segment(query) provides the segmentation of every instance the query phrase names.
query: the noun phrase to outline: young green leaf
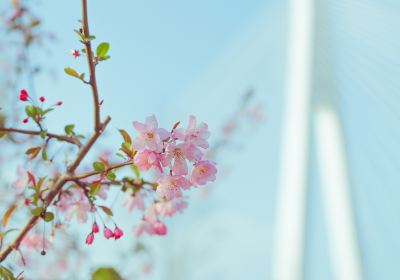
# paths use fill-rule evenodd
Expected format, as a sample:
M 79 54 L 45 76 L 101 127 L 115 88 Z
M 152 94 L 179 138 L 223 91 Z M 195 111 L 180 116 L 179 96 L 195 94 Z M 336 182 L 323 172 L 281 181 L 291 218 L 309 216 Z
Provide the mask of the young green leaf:
M 109 172 L 111 173 L 108 173 L 106 177 L 107 177 L 108 180 L 113 181 L 117 178 L 116 177 L 115 173 Z
M 106 215 L 111 216 L 113 216 L 113 213 L 111 209 L 105 206 L 98 205 L 100 206 L 97 207 L 100 207 Z
M 68 135 L 72 134 L 75 126 L 74 124 L 68 124 L 70 125 L 66 125 L 64 129 L 65 133 Z
M 89 190 L 90 188 L 89 192 L 89 194 L 91 197 L 95 197 L 100 189 L 101 185 L 100 182 L 96 182 L 98 183 L 95 183 L 91 185 L 90 184 Z
M 99 58 L 104 57 L 107 53 L 109 49 L 109 43 L 105 42 L 103 42 L 99 44 L 96 50 L 96 53 Z
M 124 130 L 123 129 L 119 129 L 119 132 L 123 138 L 125 142 L 127 142 L 131 144 L 132 142 L 130 135 Z
M 34 159 L 39 153 L 41 149 L 41 147 L 39 146 L 35 147 L 32 147 L 28 149 L 25 153 L 31 158 L 29 159 Z
M 37 216 L 41 215 L 43 209 L 42 207 L 39 207 L 32 209 L 31 212 L 32 215 Z
M 51 212 L 46 212 L 44 216 L 44 220 L 45 222 L 49 222 L 53 220 L 54 218 L 54 214 Z
M 100 162 L 94 162 L 93 165 L 94 170 L 98 172 L 104 172 L 105 170 L 105 168 L 104 163 Z
M 79 74 L 73 69 L 69 67 L 65 68 L 64 67 L 64 72 L 69 75 L 75 77 L 79 79 L 81 79 Z
M 3 227 L 7 227 L 6 226 L 12 214 L 17 207 L 17 206 L 18 205 L 14 204 L 10 206 L 5 213 L 3 217 L 2 222 Z
M 25 111 L 28 116 L 34 118 L 36 116 L 37 108 L 31 105 L 27 105 L 25 108 Z
M 48 159 L 47 154 L 47 152 L 45 148 L 42 149 L 42 153 L 41 156 L 42 154 L 42 159 L 45 160 L 47 160 Z

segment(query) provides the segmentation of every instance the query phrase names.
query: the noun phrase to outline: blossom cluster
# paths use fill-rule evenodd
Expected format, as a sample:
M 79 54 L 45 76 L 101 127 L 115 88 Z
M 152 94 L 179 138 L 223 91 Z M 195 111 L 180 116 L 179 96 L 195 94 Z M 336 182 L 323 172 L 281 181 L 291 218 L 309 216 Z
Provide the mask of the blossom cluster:
M 196 186 L 203 185 L 216 179 L 217 170 L 214 162 L 204 159 L 205 150 L 209 147 L 208 139 L 210 135 L 207 124 L 203 123 L 198 123 L 195 117 L 190 114 L 188 123 L 186 128 L 179 128 L 180 122 L 176 123 L 170 131 L 159 127 L 156 117 L 153 115 L 146 118 L 145 123 L 134 122 L 133 125 L 138 134 L 136 138 L 133 142 L 133 147 L 136 151 L 134 158 L 134 162 L 140 171 L 144 171 L 153 170 L 155 174 L 156 190 L 158 197 L 146 211 L 140 224 L 135 227 L 135 234 L 139 236 L 144 233 L 159 235 L 165 235 L 167 231 L 166 226 L 159 219 L 160 216 L 171 216 L 178 212 L 180 212 L 188 205 L 182 192 Z M 133 195 L 129 202 L 125 202 L 131 209 L 135 207 L 141 210 L 145 210 L 144 201 L 146 194 L 140 192 Z

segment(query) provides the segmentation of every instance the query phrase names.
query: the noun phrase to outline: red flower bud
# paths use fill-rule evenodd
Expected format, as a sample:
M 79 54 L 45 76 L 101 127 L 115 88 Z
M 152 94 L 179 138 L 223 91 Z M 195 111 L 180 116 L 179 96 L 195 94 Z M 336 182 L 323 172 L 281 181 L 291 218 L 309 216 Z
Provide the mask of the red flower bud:
M 86 238 L 85 244 L 86 243 L 87 245 L 91 245 L 92 244 L 94 240 L 94 235 L 92 231 Z
M 28 97 L 28 94 L 26 90 L 24 89 L 23 88 L 20 92 L 20 93 L 19 97 L 20 101 L 27 101 Z
M 57 106 L 61 106 L 63 103 L 60 101 L 59 100 L 56 104 Z
M 45 100 L 45 97 L 42 96 L 38 99 L 42 102 L 46 101 Z
M 123 232 L 120 228 L 116 227 L 114 230 L 114 236 L 115 240 L 116 240 L 123 236 Z
M 94 233 L 98 233 L 99 232 L 99 228 L 96 222 L 94 222 L 92 226 L 92 232 Z
M 24 118 L 22 122 L 25 123 L 27 123 L 29 119 L 28 118 Z
M 109 229 L 110 228 L 104 227 L 104 235 L 106 239 L 108 239 L 114 237 L 114 233 Z

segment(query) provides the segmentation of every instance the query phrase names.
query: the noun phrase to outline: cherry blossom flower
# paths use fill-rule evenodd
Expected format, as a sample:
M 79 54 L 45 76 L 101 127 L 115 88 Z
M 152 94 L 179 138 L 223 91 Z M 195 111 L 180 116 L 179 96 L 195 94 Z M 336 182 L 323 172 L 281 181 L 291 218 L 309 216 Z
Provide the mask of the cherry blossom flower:
M 166 166 L 170 165 L 173 160 L 172 168 L 172 171 L 174 175 L 184 175 L 188 174 L 188 169 L 186 159 L 186 149 L 187 145 L 183 143 L 177 145 L 174 143 L 172 143 L 166 146 L 166 154 L 163 159 L 163 165 Z
M 182 198 L 178 198 L 168 201 L 163 201 L 154 203 L 154 206 L 157 213 L 158 214 L 162 216 L 172 216 L 179 212 L 180 213 L 187 207 L 188 203 Z
M 169 200 L 176 197 L 180 197 L 181 195 L 181 189 L 188 189 L 191 185 L 191 183 L 186 178 L 182 176 L 177 176 L 167 175 L 163 174 L 157 181 L 158 184 L 156 192 L 162 198 Z
M 140 171 L 146 171 L 150 169 L 152 167 L 156 168 L 159 172 L 163 172 L 160 161 L 161 161 L 161 157 L 159 153 L 149 150 L 144 150 L 140 152 L 139 152 L 135 155 L 134 160 L 135 165 L 139 168 Z
M 17 169 L 17 175 L 18 179 L 12 183 L 12 186 L 15 190 L 16 194 L 20 194 L 23 193 L 28 183 L 28 177 L 26 171 L 20 166 L 18 166 Z
M 215 163 L 207 160 L 203 161 L 201 161 L 195 164 L 193 168 L 189 178 L 191 183 L 195 185 L 203 185 L 210 181 L 215 181 L 216 177 L 217 170 L 215 166 Z
M 141 123 L 136 121 L 132 123 L 134 127 L 139 133 L 136 139 L 133 143 L 134 148 L 139 151 L 141 151 L 147 148 L 151 150 L 161 152 L 163 148 L 163 144 L 162 141 L 168 138 L 171 135 L 166 130 L 162 128 L 158 128 L 158 123 L 156 117 L 153 115 L 146 118 L 145 123 Z
M 26 235 L 21 242 L 21 246 L 26 247 L 24 248 L 31 249 L 42 250 L 43 248 L 43 237 L 41 234 L 37 233 L 33 233 Z
M 142 220 L 141 222 L 134 227 L 134 234 L 137 238 L 145 233 L 146 233 L 150 235 L 154 235 L 155 233 L 154 229 L 153 224 L 145 220 Z
M 144 193 L 137 193 L 133 195 L 129 194 L 127 198 L 122 202 L 123 206 L 127 207 L 129 212 L 133 212 L 131 211 L 135 208 L 143 211 L 145 208 L 144 199 L 146 196 L 146 194 Z
M 178 128 L 176 134 L 178 138 L 178 139 L 195 145 L 205 149 L 209 147 L 207 140 L 209 138 L 210 134 L 208 130 L 208 125 L 204 123 L 200 123 L 198 126 L 197 123 L 196 116 L 190 115 L 187 127 L 185 130 L 179 129 Z
M 77 220 L 81 223 L 85 223 L 87 220 L 89 212 L 93 211 L 91 206 L 88 202 L 86 197 L 82 189 L 75 189 L 69 192 L 64 192 L 61 196 L 60 201 L 57 205 L 61 212 L 65 212 L 65 220 L 70 221 L 75 214 Z

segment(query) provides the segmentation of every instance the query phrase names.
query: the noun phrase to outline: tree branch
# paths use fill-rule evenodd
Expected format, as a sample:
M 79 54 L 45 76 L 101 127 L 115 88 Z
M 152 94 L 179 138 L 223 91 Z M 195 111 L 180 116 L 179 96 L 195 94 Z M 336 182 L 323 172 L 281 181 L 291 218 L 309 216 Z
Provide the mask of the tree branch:
M 94 107 L 94 113 L 95 129 L 97 132 L 100 128 L 100 109 L 98 93 L 96 78 L 95 71 L 95 65 L 92 54 L 91 41 L 87 40 L 88 41 L 84 41 L 90 77 L 89 83 L 91 87 L 92 91 Z M 82 0 L 82 15 L 83 33 L 86 38 L 90 36 L 89 30 L 89 26 L 87 12 L 87 0 Z
M 107 173 L 112 170 L 129 165 L 133 164 L 132 160 L 127 162 L 120 163 L 110 166 L 103 171 L 102 172 L 94 171 L 89 172 L 81 174 L 68 178 L 68 180 L 79 180 L 96 175 L 100 174 Z
M 46 133 L 46 136 L 50 138 L 53 138 L 76 145 L 79 147 L 81 147 L 81 143 L 76 137 L 72 137 L 50 133 Z M 41 133 L 41 131 L 26 130 L 13 128 L 8 128 L 0 127 L 0 132 L 9 133 L 16 133 L 30 135 L 40 135 Z
M 66 173 L 60 176 L 54 181 L 50 187 L 48 192 L 44 198 L 44 202 L 43 209 L 45 209 L 51 204 L 53 200 L 56 196 L 61 190 L 64 185 L 73 174 L 83 159 L 87 154 L 93 145 L 102 133 L 111 119 L 108 115 L 102 124 L 101 122 L 99 131 L 95 131 L 91 137 L 84 146 L 82 146 L 76 158 L 67 169 Z M 36 224 L 40 218 L 40 216 L 32 216 L 25 225 L 20 231 L 13 241 L 4 248 L 0 253 L 0 263 L 11 253 L 13 249 L 18 249 L 21 242 L 26 235 Z

